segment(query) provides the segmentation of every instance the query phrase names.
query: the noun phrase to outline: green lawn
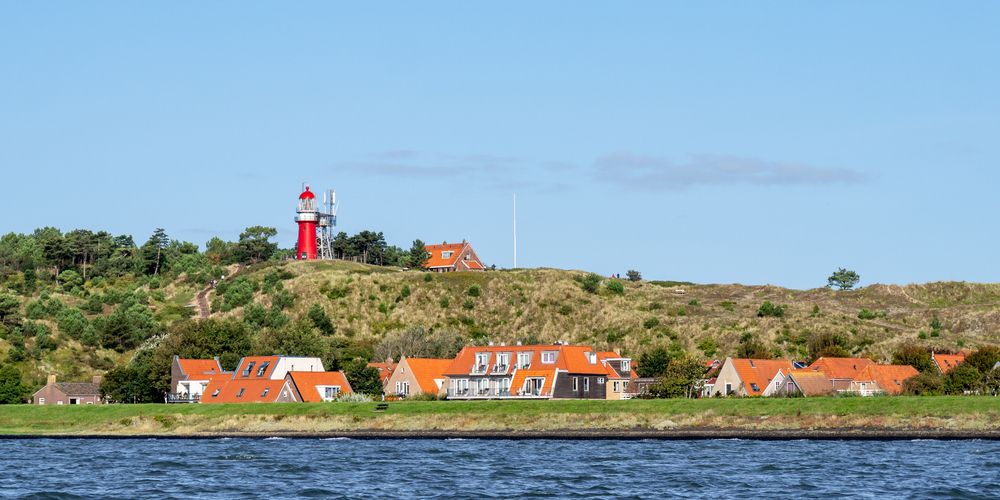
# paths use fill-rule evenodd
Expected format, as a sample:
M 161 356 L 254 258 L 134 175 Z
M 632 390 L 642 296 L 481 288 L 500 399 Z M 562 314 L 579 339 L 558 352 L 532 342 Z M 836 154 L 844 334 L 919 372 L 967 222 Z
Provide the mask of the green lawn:
M 32 406 L 26 405 L 0 406 L 0 434 L 141 434 L 145 433 L 190 434 L 221 432 L 311 432 L 365 430 L 506 430 L 689 428 L 702 426 L 742 428 L 765 427 L 775 429 L 858 427 L 1000 429 L 1000 397 L 877 397 L 867 398 L 646 400 L 620 401 L 432 401 L 392 402 L 386 412 L 375 412 L 375 403 L 321 403 L 198 405 L 172 405 Z

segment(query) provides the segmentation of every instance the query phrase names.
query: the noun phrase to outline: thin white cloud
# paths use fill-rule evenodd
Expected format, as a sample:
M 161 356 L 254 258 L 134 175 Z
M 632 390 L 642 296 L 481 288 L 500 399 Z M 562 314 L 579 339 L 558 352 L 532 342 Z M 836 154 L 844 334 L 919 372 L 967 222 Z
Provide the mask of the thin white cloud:
M 844 168 L 832 168 L 731 156 L 709 155 L 694 155 L 686 162 L 676 162 L 667 158 L 620 152 L 599 158 L 594 162 L 594 175 L 600 181 L 613 183 L 626 188 L 647 190 L 680 189 L 699 186 L 734 185 L 752 185 L 765 186 L 798 185 L 853 184 L 865 182 L 867 176 L 857 171 Z

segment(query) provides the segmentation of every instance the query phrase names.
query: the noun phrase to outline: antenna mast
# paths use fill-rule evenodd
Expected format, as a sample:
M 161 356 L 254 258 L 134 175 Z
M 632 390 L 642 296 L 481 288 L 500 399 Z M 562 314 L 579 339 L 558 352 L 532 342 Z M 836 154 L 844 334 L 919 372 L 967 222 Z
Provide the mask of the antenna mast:
M 516 191 L 513 195 L 513 268 L 517 270 L 517 232 L 516 219 L 517 215 L 516 206 Z

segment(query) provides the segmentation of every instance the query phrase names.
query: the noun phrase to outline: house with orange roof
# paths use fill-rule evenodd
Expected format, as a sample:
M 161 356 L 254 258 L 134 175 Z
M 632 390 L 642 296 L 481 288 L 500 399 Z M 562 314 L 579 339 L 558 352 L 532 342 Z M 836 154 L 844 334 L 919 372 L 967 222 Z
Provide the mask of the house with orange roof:
M 214 378 L 223 377 L 221 378 L 231 377 L 232 373 L 223 370 L 218 358 L 208 359 L 185 359 L 175 355 L 171 364 L 171 393 L 167 394 L 164 400 L 168 403 L 195 403 L 199 401 L 205 389 Z
M 446 392 L 446 378 L 444 373 L 452 363 L 454 359 L 420 358 L 410 358 L 403 356 L 385 385 L 385 394 L 404 398 L 424 394 L 441 395 Z
M 829 379 L 837 391 L 844 391 L 849 389 L 854 378 L 863 370 L 876 362 L 866 358 L 852 358 L 820 357 L 806 368 L 813 371 L 821 372 Z
M 392 358 L 388 358 L 383 362 L 371 362 L 367 363 L 367 366 L 378 370 L 379 375 L 383 388 L 385 388 L 388 381 L 396 367 L 396 363 L 393 362 Z
M 601 358 L 596 350 L 589 346 L 568 345 L 560 342 L 552 345 L 477 346 L 463 348 L 444 372 L 447 379 L 447 395 L 449 399 L 604 399 L 608 397 L 607 385 L 609 378 L 614 379 L 608 369 L 609 364 L 616 376 L 621 377 L 632 375 L 631 360 L 620 356 Z
M 485 270 L 485 266 L 473 249 L 470 243 L 464 240 L 460 243 L 445 243 L 434 245 L 426 245 L 425 249 L 430 254 L 424 268 L 434 272 L 477 271 Z
M 343 371 L 329 372 L 309 372 L 291 371 L 286 374 L 286 380 L 290 385 L 299 401 L 308 402 L 320 402 L 333 401 L 341 395 L 354 393 Z
M 821 371 L 815 371 L 808 369 L 792 369 L 784 379 L 775 395 L 796 396 L 798 395 L 806 397 L 823 396 L 833 394 L 835 391 L 833 382 Z
M 910 365 L 881 365 L 873 364 L 861 371 L 854 379 L 849 390 L 864 396 L 868 396 L 884 394 L 897 395 L 903 392 L 903 383 L 908 379 L 920 373 Z
M 955 354 L 936 353 L 932 352 L 932 359 L 941 374 L 945 374 L 957 366 L 965 360 L 966 355 L 962 352 Z
M 637 380 L 638 376 L 634 369 L 634 364 L 630 358 L 622 356 L 619 352 L 606 351 L 597 353 L 598 359 L 604 366 L 607 373 L 606 390 L 606 394 L 605 399 L 612 400 L 618 400 L 631 399 L 634 394 L 632 385 L 633 381 Z
M 769 396 L 775 393 L 787 374 L 793 369 L 792 362 L 786 359 L 778 360 L 773 360 L 738 358 L 727 357 L 720 368 L 711 392 L 712 396 Z
M 343 375 L 319 375 L 327 373 L 320 358 L 313 357 L 275 356 L 249 356 L 241 359 L 236 370 L 223 376 L 213 377 L 205 388 L 199 402 L 207 404 L 220 403 L 275 402 L 295 402 L 313 399 L 312 392 L 327 387 L 339 387 L 336 392 L 350 390 Z M 300 392 L 300 387 L 306 389 L 306 393 Z M 297 376 L 301 373 L 311 374 Z

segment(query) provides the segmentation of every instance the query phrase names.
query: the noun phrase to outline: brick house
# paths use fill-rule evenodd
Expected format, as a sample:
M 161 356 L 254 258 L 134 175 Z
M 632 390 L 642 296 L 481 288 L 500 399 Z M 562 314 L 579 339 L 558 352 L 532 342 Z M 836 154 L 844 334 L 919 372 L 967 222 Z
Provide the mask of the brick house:
M 485 266 L 473 249 L 470 243 L 464 240 L 460 243 L 444 243 L 436 245 L 426 245 L 425 248 L 430 255 L 424 266 L 429 270 L 435 272 L 472 271 L 479 271 L 484 270 Z
M 409 358 L 403 356 L 384 385 L 385 394 L 401 397 L 409 397 L 422 394 L 431 394 L 436 395 L 444 393 L 446 377 L 444 373 L 452 363 L 454 359 L 418 358 Z
M 100 394 L 101 376 L 94 376 L 90 382 L 58 382 L 56 374 L 50 374 L 46 385 L 35 393 L 32 398 L 33 405 L 77 405 L 104 404 Z

